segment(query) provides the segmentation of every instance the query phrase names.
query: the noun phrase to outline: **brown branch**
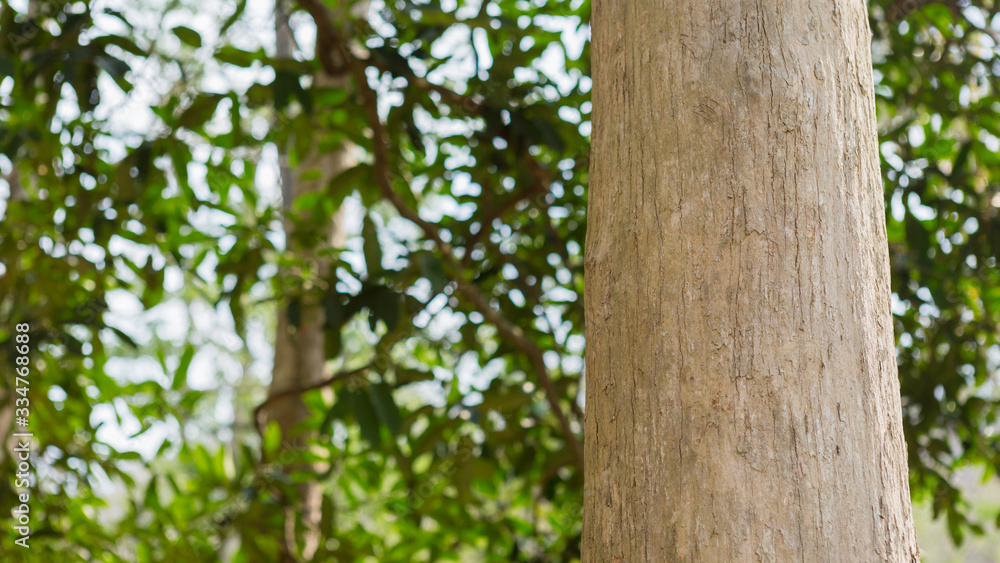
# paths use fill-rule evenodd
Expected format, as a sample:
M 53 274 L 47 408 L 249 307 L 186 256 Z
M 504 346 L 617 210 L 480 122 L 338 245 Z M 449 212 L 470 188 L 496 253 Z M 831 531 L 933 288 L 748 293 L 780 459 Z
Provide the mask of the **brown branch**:
M 584 468 L 582 447 L 559 403 L 559 395 L 544 363 L 541 350 L 525 336 L 522 330 L 494 310 L 479 290 L 460 278 L 457 282 L 459 292 L 476 310 L 497 327 L 500 334 L 516 345 L 528 358 L 545 393 L 551 408 L 556 417 L 580 469 Z M 416 211 L 409 208 L 392 186 L 387 145 L 385 134 L 377 112 L 377 97 L 368 84 L 364 64 L 352 58 L 350 65 L 353 69 L 372 130 L 375 176 L 384 197 L 392 203 L 400 215 L 421 227 L 425 234 L 437 244 L 447 262 L 456 270 L 458 265 L 449 245 L 442 240 L 435 225 L 420 218 Z
M 486 319 L 497 327 L 498 331 L 502 337 L 522 351 L 527 357 L 532 366 L 563 432 L 566 436 L 566 440 L 573 452 L 576 463 L 581 470 L 583 466 L 583 452 L 582 447 L 571 427 L 569 420 L 559 404 L 559 394 L 544 363 L 542 350 L 524 334 L 522 329 L 495 311 L 477 288 L 469 283 L 461 280 L 458 283 L 458 290 L 474 307 Z
M 261 427 L 260 418 L 261 412 L 268 406 L 281 399 L 301 394 L 333 384 L 339 381 L 351 378 L 365 372 L 373 367 L 373 362 L 352 370 L 342 371 L 328 378 L 309 385 L 304 387 L 298 388 L 287 389 L 269 396 L 259 405 L 254 409 L 253 416 L 254 421 L 258 434 L 263 435 L 265 430 Z
M 522 201 L 550 191 L 551 182 L 548 171 L 529 152 L 525 151 L 520 155 L 535 181 L 532 186 L 494 208 L 481 223 L 481 229 L 470 237 L 470 243 L 466 246 L 471 250 L 487 230 L 495 219 L 502 217 L 505 213 Z M 458 93 L 445 86 L 433 83 L 417 75 L 408 67 L 404 77 L 410 85 L 419 89 L 432 91 L 438 93 L 444 101 L 461 108 L 471 115 L 481 115 L 490 108 L 476 99 L 474 95 Z M 383 72 L 394 73 L 394 69 L 382 62 L 369 58 L 362 62 Z M 512 141 L 509 132 L 502 130 L 500 135 L 509 145 Z M 471 251 L 463 259 L 462 264 L 467 265 L 471 255 Z
M 354 76 L 372 132 L 374 165 L 373 170 L 376 182 L 385 199 L 389 201 L 401 216 L 420 227 L 426 236 L 436 244 L 447 263 L 457 270 L 458 263 L 449 244 L 442 239 L 436 225 L 422 219 L 416 211 L 408 207 L 402 197 L 392 186 L 387 139 L 378 114 L 376 94 L 369 85 L 365 71 L 369 63 L 353 56 L 327 17 L 324 6 L 317 0 L 299 0 L 299 4 L 315 19 L 318 33 L 325 36 L 322 44 L 338 51 L 345 59 Z M 483 294 L 474 286 L 459 278 L 457 284 L 459 293 L 483 316 L 496 326 L 501 336 L 509 340 L 527 356 L 572 452 L 578 468 L 583 469 L 583 448 L 559 402 L 559 394 L 544 363 L 542 351 L 525 335 L 522 329 L 512 323 L 492 308 Z M 448 91 L 449 100 L 465 100 L 464 96 Z M 535 160 L 531 159 L 534 164 L 532 171 L 535 175 L 541 168 Z M 320 56 L 320 60 L 325 66 L 330 58 Z
M 513 266 L 518 270 L 519 274 L 516 280 L 517 285 L 520 290 L 538 303 L 542 300 L 542 294 L 536 286 L 529 285 L 524 278 L 524 273 L 527 268 L 527 264 L 520 261 L 516 261 L 510 256 L 502 254 L 494 243 L 487 241 L 483 243 L 496 252 L 498 256 L 497 265 L 508 264 Z M 580 424 L 584 424 L 584 413 L 575 399 L 571 399 L 569 403 L 572 411 Z M 543 317 L 550 331 L 554 329 L 548 319 Z M 567 256 L 566 261 L 567 268 L 572 269 Z

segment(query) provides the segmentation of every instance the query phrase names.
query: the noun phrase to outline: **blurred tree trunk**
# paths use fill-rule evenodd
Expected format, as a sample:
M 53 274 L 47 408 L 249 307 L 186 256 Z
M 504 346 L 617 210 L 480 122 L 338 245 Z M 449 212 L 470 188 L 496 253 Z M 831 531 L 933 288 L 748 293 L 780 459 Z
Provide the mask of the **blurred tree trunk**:
M 305 445 L 310 434 L 299 426 L 311 416 L 300 394 L 290 392 L 308 387 L 324 379 L 326 363 L 323 328 L 325 317 L 320 298 L 313 293 L 300 299 L 297 327 L 290 321 L 288 302 L 279 305 L 272 377 L 266 405 L 262 413 L 263 425 L 275 420 L 281 429 L 284 449 L 295 449 Z M 281 177 L 287 249 L 298 258 L 311 264 L 320 279 L 327 279 L 331 267 L 329 259 L 317 255 L 320 246 L 343 247 L 345 238 L 341 214 L 337 213 L 322 232 L 322 240 L 302 241 L 292 219 L 292 205 L 299 196 L 324 189 L 331 179 L 354 164 L 346 146 L 334 151 L 324 153 L 319 150 L 320 141 L 325 132 L 317 126 L 313 131 L 312 151 L 293 167 L 289 163 L 288 150 L 280 150 Z M 299 486 L 300 503 L 298 517 L 304 527 L 301 557 L 306 560 L 312 559 L 323 536 L 318 528 L 321 517 L 322 491 L 318 483 L 306 483 Z M 287 7 L 279 0 L 275 8 L 277 54 L 278 58 L 292 58 L 294 45 L 292 30 L 289 24 Z M 321 72 L 314 77 L 314 87 L 347 87 L 349 78 L 345 76 L 331 76 Z M 286 524 L 284 547 L 289 552 L 296 546 L 295 513 L 290 510 Z M 284 560 L 295 561 L 297 554 L 283 553 Z M 313 470 L 317 468 L 298 466 L 291 470 Z M 302 175 L 311 172 L 308 180 Z M 284 271 L 281 275 L 295 275 Z
M 912 522 L 890 310 L 889 272 L 866 5 L 857 1 L 752 3 L 711 1 L 595 0 L 593 18 L 594 131 L 587 247 L 587 393 L 584 561 L 918 561 Z

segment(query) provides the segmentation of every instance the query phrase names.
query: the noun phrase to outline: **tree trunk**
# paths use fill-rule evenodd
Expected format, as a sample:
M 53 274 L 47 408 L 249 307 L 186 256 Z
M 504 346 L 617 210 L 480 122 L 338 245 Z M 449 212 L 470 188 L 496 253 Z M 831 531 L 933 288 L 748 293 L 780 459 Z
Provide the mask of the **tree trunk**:
M 320 299 L 314 295 L 306 295 L 300 301 L 299 326 L 291 326 L 286 302 L 280 307 L 278 313 L 272 379 L 268 392 L 268 400 L 262 412 L 263 425 L 273 420 L 281 429 L 284 448 L 301 448 L 309 438 L 298 426 L 309 418 L 310 414 L 299 393 L 290 393 L 316 384 L 325 378 L 324 311 Z M 329 259 L 317 257 L 317 246 L 343 247 L 345 242 L 341 213 L 336 213 L 325 230 L 325 240 L 316 242 L 315 246 L 307 246 L 296 242 L 294 223 L 291 219 L 292 205 L 299 196 L 324 189 L 332 178 L 355 164 L 347 146 L 324 154 L 318 148 L 324 131 L 317 125 L 312 151 L 295 167 L 289 166 L 287 154 L 283 149 L 280 155 L 283 207 L 286 215 L 284 223 L 287 249 L 299 258 L 314 264 L 320 278 L 327 279 L 331 267 Z M 323 536 L 318 528 L 321 517 L 322 491 L 318 483 L 308 482 L 299 486 L 299 505 L 288 511 L 282 557 L 282 561 L 298 560 L 295 525 L 296 517 L 304 524 L 301 558 L 311 561 Z M 277 58 L 291 58 L 294 44 L 284 3 L 280 0 L 275 4 Z M 347 87 L 348 76 L 334 77 L 320 72 L 313 78 L 316 87 Z M 319 171 L 318 176 L 311 179 L 301 178 L 302 173 Z M 290 470 L 316 469 L 291 466 Z
M 746 2 L 711 0 L 595 0 L 593 17 L 594 135 L 587 250 L 587 369 L 584 561 L 918 561 L 912 522 L 890 311 L 889 274 L 866 7 L 861 0 Z

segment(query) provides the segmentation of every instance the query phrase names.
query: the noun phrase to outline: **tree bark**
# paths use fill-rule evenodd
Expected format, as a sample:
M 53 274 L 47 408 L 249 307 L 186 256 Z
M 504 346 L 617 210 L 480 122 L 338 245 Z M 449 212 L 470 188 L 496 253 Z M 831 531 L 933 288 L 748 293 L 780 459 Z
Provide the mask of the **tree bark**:
M 711 0 L 595 0 L 593 16 L 594 132 L 587 251 L 586 463 L 583 561 L 918 561 L 913 531 L 890 311 L 889 271 L 866 8 L 861 0 L 747 2 Z

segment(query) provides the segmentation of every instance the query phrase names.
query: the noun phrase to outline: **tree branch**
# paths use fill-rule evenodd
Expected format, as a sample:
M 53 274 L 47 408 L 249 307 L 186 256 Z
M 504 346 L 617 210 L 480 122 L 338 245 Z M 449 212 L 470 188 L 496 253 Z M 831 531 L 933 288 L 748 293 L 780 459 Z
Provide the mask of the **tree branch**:
M 254 422 L 258 433 L 263 436 L 265 430 L 261 427 L 260 416 L 261 412 L 268 406 L 281 399 L 315 390 L 358 375 L 372 368 L 374 364 L 370 363 L 363 366 L 352 370 L 342 371 L 328 378 L 309 385 L 304 387 L 288 389 L 276 393 L 269 396 L 259 405 L 255 409 L 253 415 Z
M 492 308 L 486 299 L 476 287 L 467 282 L 461 280 L 457 282 L 459 293 L 473 305 L 476 310 L 495 326 L 502 337 L 519 349 L 526 355 L 534 370 L 540 384 L 566 438 L 566 440 L 573 452 L 575 460 L 579 468 L 583 468 L 583 451 L 580 443 L 572 429 L 568 418 L 559 403 L 560 396 L 544 363 L 542 350 L 526 336 L 520 327 L 512 323 Z
M 442 239 L 436 225 L 422 219 L 416 211 L 408 207 L 402 197 L 394 190 L 390 169 L 387 139 L 377 111 L 377 96 L 369 85 L 365 70 L 369 63 L 354 57 L 326 16 L 323 5 L 317 0 L 299 0 L 300 5 L 316 20 L 317 32 L 325 36 L 322 43 L 338 51 L 345 59 L 354 76 L 372 132 L 375 179 L 384 198 L 388 200 L 402 217 L 412 222 L 422 229 L 427 237 L 435 243 L 446 261 L 457 273 L 459 264 L 454 255 L 451 246 Z M 501 336 L 507 339 L 525 354 L 531 364 L 574 457 L 578 468 L 583 469 L 583 450 L 579 440 L 573 431 L 568 418 L 560 405 L 558 392 L 544 363 L 542 350 L 524 334 L 523 330 L 495 311 L 479 289 L 455 275 L 459 294 L 498 329 Z M 435 87 L 442 95 L 460 103 L 466 98 L 449 90 L 446 95 L 439 87 Z M 541 166 L 532 158 L 532 171 L 535 175 Z M 321 62 L 325 65 L 329 57 L 320 57 Z M 482 107 L 477 103 L 474 108 Z

